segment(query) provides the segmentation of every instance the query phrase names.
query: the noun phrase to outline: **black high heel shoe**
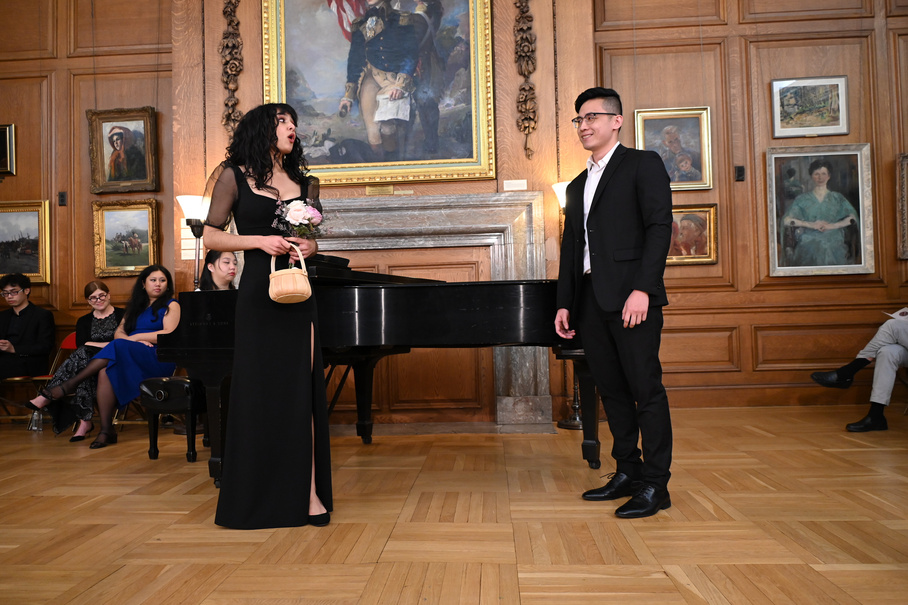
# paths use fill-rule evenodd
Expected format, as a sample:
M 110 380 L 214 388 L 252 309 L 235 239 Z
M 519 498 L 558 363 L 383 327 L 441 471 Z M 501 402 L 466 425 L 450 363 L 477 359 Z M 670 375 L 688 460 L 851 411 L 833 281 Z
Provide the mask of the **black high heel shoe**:
M 112 444 L 117 444 L 117 432 L 109 433 L 102 430 L 90 445 L 90 449 L 100 449 Z M 102 437 L 105 439 L 102 441 Z
M 326 511 L 326 512 L 316 515 L 309 515 L 309 524 L 318 527 L 322 527 L 327 526 L 330 522 L 330 513 Z
M 88 430 L 82 435 L 73 435 L 68 441 L 72 443 L 79 442 L 86 439 L 94 430 L 94 425 L 92 421 L 88 421 L 90 426 Z M 81 419 L 79 422 L 82 423 Z

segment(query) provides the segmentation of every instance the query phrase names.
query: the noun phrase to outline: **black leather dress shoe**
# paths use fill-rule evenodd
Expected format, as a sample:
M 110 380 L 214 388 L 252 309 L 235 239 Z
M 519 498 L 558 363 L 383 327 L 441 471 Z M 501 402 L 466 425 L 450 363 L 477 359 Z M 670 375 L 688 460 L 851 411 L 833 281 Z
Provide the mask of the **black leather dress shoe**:
M 671 505 L 670 497 L 667 490 L 658 488 L 652 485 L 644 485 L 628 502 L 617 508 L 615 515 L 621 518 L 640 518 L 652 516 L 661 510 L 668 509 Z
M 589 501 L 606 501 L 634 495 L 642 486 L 642 482 L 633 480 L 627 475 L 623 473 L 612 473 L 609 482 L 602 487 L 586 491 L 582 494 L 582 498 Z
M 818 384 L 824 387 L 831 388 L 847 389 L 853 384 L 853 378 L 839 378 L 836 371 L 818 372 L 811 373 L 811 379 Z
M 846 430 L 850 432 L 884 431 L 888 429 L 888 423 L 885 417 L 881 417 L 878 419 L 874 419 L 869 415 L 857 422 L 846 425 Z

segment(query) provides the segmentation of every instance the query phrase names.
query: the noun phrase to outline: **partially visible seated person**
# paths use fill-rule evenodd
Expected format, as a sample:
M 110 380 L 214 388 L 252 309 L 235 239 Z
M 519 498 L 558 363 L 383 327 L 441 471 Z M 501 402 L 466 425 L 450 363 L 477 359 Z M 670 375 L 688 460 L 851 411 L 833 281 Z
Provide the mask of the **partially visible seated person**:
M 88 365 L 93 356 L 114 339 L 115 331 L 124 317 L 124 310 L 111 305 L 108 286 L 102 281 L 96 280 L 88 283 L 84 288 L 84 295 L 92 311 L 78 319 L 76 323 L 76 340 L 77 348 L 58 368 L 53 377 L 41 391 L 45 393 L 75 376 Z M 92 422 L 97 386 L 97 376 L 92 376 L 80 382 L 75 388 L 72 397 L 65 401 L 53 402 L 44 394 L 40 394 L 24 405 L 34 410 L 46 408 L 51 412 L 54 421 L 53 426 L 55 434 L 59 434 L 78 420 L 79 424 L 70 442 L 82 441 L 95 428 Z
M 875 361 L 869 412 L 863 419 L 847 425 L 846 430 L 853 432 L 882 431 L 889 429 L 884 413 L 885 409 L 889 404 L 898 368 L 908 366 L 908 319 L 890 319 L 883 324 L 868 344 L 858 353 L 856 358 L 847 364 L 833 371 L 818 371 L 811 374 L 811 379 L 823 387 L 846 389 L 850 387 L 857 372 Z
M 122 320 L 117 328 L 114 340 L 105 346 L 78 374 L 56 386 L 42 391 L 42 395 L 53 401 L 74 392 L 79 384 L 91 377 L 97 376 L 97 400 L 100 417 L 100 432 L 91 445 L 91 449 L 98 449 L 117 442 L 117 434 L 113 427 L 113 418 L 116 407 L 124 407 L 140 395 L 140 383 L 147 378 L 172 376 L 176 364 L 159 362 L 156 355 L 157 336 L 172 332 L 180 322 L 180 305 L 173 297 L 173 282 L 170 272 L 162 265 L 151 265 L 142 270 L 135 283 Z
M 29 302 L 31 281 L 28 277 L 20 273 L 14 273 L 0 277 L 0 294 L 11 308 L 0 312 L 0 379 L 21 376 L 38 376 L 47 373 L 49 368 L 49 356 L 56 348 L 54 315 L 47 310 Z
M 223 252 L 215 250 L 210 250 L 205 257 L 205 263 L 199 281 L 199 289 L 203 291 L 210 290 L 229 290 L 236 289 L 233 281 L 236 276 L 238 263 L 235 253 L 231 252 Z

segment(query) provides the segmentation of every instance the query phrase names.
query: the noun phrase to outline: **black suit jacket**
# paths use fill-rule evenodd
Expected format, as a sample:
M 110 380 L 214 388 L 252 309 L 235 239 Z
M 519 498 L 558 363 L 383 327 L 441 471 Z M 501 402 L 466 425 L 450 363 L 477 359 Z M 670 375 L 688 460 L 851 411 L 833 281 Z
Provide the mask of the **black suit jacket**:
M 604 170 L 593 199 L 587 222 L 593 288 L 600 307 L 607 312 L 620 312 L 632 290 L 640 290 L 649 294 L 651 307 L 668 305 L 663 277 L 672 231 L 672 216 L 670 180 L 660 156 L 656 152 L 632 149 L 619 145 Z M 564 227 L 557 292 L 557 307 L 569 309 L 573 318 L 579 301 L 583 267 L 584 236 L 583 211 L 583 195 L 587 174 L 585 169 L 567 188 Z
M 16 352 L 11 354 L 4 352 L 0 355 L 0 376 L 7 377 L 24 375 L 35 376 L 47 373 L 49 364 L 49 355 L 56 349 L 55 336 L 55 324 L 53 314 L 47 310 L 30 303 L 22 312 L 24 324 L 20 337 L 12 342 Z M 10 308 L 0 312 L 0 339 L 8 339 L 7 335 L 14 310 Z

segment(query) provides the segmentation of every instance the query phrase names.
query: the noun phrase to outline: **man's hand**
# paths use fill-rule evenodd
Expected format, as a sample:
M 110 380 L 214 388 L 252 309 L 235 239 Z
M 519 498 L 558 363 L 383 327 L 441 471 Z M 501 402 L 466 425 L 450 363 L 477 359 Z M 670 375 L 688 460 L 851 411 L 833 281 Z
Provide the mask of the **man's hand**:
M 406 96 L 405 91 L 399 88 L 392 88 L 389 93 L 389 98 L 392 100 L 397 100 L 402 98 Z
M 3 351 L 7 353 L 15 353 L 15 349 L 12 343 L 8 340 L 4 339 L 0 339 L 0 351 Z
M 562 308 L 557 310 L 555 321 L 555 329 L 557 334 L 564 339 L 572 339 L 575 335 L 575 330 L 570 329 L 569 324 L 569 313 L 568 309 Z
M 646 292 L 635 290 L 629 295 L 622 311 L 622 317 L 624 328 L 632 328 L 646 320 L 647 317 L 649 296 Z
M 353 100 L 346 98 L 342 98 L 339 104 L 339 114 L 342 116 L 346 116 L 352 108 L 353 104 Z

